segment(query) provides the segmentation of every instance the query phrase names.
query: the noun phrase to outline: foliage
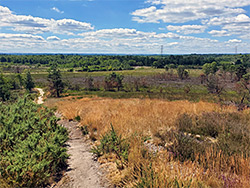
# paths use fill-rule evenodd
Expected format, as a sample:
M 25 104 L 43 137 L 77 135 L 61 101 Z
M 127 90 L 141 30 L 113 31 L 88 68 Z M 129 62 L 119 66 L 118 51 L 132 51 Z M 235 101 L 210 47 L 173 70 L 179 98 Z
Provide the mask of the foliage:
M 80 129 L 83 135 L 85 135 L 89 134 L 89 131 L 87 126 L 85 125 L 86 126 L 81 126 Z
M 208 63 L 204 64 L 202 68 L 203 68 L 204 73 L 207 75 L 211 74 L 215 74 L 218 70 L 218 66 L 216 62 L 211 62 L 213 63 Z
M 208 91 L 211 93 L 219 95 L 223 92 L 224 88 L 224 85 L 221 80 L 219 76 L 213 74 L 209 74 L 211 75 L 208 75 L 205 86 L 206 86 Z
M 246 98 L 249 103 L 250 99 L 250 88 L 249 81 L 250 77 L 249 73 L 248 73 L 243 76 L 243 77 L 240 81 L 236 83 L 236 88 L 237 92 L 241 98 L 240 101 L 238 108 L 239 110 L 243 110 L 245 106 L 244 102 Z
M 90 76 L 89 75 L 86 79 L 86 83 L 87 83 L 86 89 L 90 91 L 94 90 L 94 84 L 93 83 L 94 79 Z
M 21 75 L 22 74 L 13 74 L 13 76 L 12 74 L 8 80 L 7 78 L 7 81 L 9 84 L 11 90 L 18 90 L 22 89 L 23 83 L 24 85 L 23 79 Z
M 194 161 L 196 153 L 203 153 L 205 150 L 206 143 L 202 143 L 198 141 L 197 140 L 197 139 L 189 135 L 184 134 L 180 132 L 174 134 L 175 138 L 172 145 L 168 147 L 168 151 L 172 153 L 174 158 L 176 158 L 180 161 L 183 162 L 187 160 L 189 160 Z
M 243 76 L 247 73 L 246 68 L 246 67 L 242 65 L 239 65 L 237 66 L 235 71 L 237 71 L 235 73 L 237 77 L 238 82 L 242 77 L 243 79 Z
M 122 87 L 123 87 L 123 83 L 122 82 L 124 77 L 123 76 L 123 75 L 118 74 L 114 72 L 112 72 L 112 73 L 105 77 L 105 90 L 109 90 L 108 91 L 115 89 L 113 88 L 117 88 L 117 89 L 119 92 Z
M 35 86 L 30 72 L 29 70 L 26 74 L 26 77 L 24 81 L 25 86 L 26 90 L 28 90 L 30 93 L 31 91 L 34 87 Z
M 57 64 L 52 64 L 49 70 L 48 71 L 49 75 L 48 73 L 48 80 L 50 84 L 50 91 L 52 94 L 53 95 L 57 97 L 60 97 L 60 95 L 62 92 L 64 88 L 64 83 L 62 81 L 62 77 L 60 71 L 57 66 Z
M 99 157 L 107 153 L 111 153 L 112 152 L 116 154 L 118 158 L 122 161 L 124 160 L 128 160 L 128 154 L 129 144 L 127 140 L 124 139 L 123 140 L 121 135 L 117 135 L 116 131 L 115 130 L 111 123 L 111 129 L 102 136 L 101 137 L 100 141 L 100 145 L 97 146 L 92 148 L 92 152 Z
M 167 72 L 170 68 L 169 65 L 165 65 L 164 68 Z
M 189 75 L 187 70 L 184 69 L 186 68 L 182 65 L 179 65 L 177 68 L 177 72 L 180 79 L 188 78 Z
M 63 167 L 66 165 L 66 160 L 68 156 L 66 153 L 66 148 L 62 147 L 68 138 L 66 129 L 57 124 L 57 119 L 54 115 L 53 111 L 48 110 L 47 108 L 43 108 L 33 103 L 34 102 L 26 98 L 22 99 L 19 99 L 16 103 L 7 105 L 0 104 L 0 143 L 1 141 L 0 150 L 0 179 L 12 187 L 37 187 L 46 185 L 49 181 L 51 177 Z
M 192 135 L 199 135 L 202 137 L 209 137 L 217 140 L 217 149 L 222 151 L 225 155 L 242 154 L 246 156 L 250 156 L 250 131 L 248 123 L 250 117 L 237 113 L 227 113 L 207 112 L 199 116 L 197 115 L 191 116 L 187 114 L 180 115 L 177 121 L 177 127 L 179 132 L 184 133 L 189 133 Z M 190 137 L 183 142 L 179 142 L 178 147 L 182 143 L 181 148 L 185 142 L 185 144 L 189 144 L 194 138 Z M 186 151 L 188 147 L 183 147 Z M 193 153 L 195 153 L 195 149 L 193 149 Z
M 158 183 L 159 179 L 158 174 L 156 173 L 152 167 L 152 163 L 150 163 L 148 167 L 143 166 L 141 170 L 141 175 L 139 183 L 138 181 L 135 187 L 138 188 L 149 188 L 153 187 L 152 188 L 156 186 L 159 182 Z M 167 184 L 167 182 L 164 183 Z
M 6 79 L 1 73 L 0 76 L 0 97 L 2 101 L 5 101 L 9 99 L 10 97 L 10 87 Z
M 79 115 L 75 117 L 74 120 L 78 121 L 79 123 L 81 119 L 81 117 Z

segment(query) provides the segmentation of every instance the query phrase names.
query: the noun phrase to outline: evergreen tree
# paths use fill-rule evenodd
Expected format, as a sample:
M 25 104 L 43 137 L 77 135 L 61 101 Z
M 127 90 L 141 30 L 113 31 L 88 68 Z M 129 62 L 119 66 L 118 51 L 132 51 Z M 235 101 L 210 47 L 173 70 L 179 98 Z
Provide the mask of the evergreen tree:
M 123 83 L 122 82 L 124 77 L 122 76 L 124 75 L 117 74 L 114 72 L 112 72 L 112 73 L 105 77 L 105 90 L 114 90 L 112 89 L 117 88 L 118 91 L 121 91 L 119 90 L 123 87 Z
M 51 93 L 53 96 L 60 97 L 60 95 L 62 92 L 64 88 L 64 82 L 63 84 L 61 73 L 57 65 L 57 64 L 53 63 L 48 71 L 49 75 L 48 76 L 48 80 L 50 84 L 49 86 L 50 88 Z
M 9 100 L 10 96 L 10 87 L 8 83 L 5 78 L 4 78 L 2 74 L 0 76 L 0 97 L 2 100 L 3 101 Z
M 189 74 L 187 70 L 184 69 L 186 68 L 182 65 L 179 65 L 177 68 L 177 72 L 180 79 L 188 78 Z
M 29 188 L 34 187 L 47 187 L 46 185 L 56 173 L 62 168 L 66 166 L 67 155 L 65 146 L 63 147 L 68 138 L 67 130 L 61 126 L 57 124 L 58 119 L 54 116 L 54 112 L 45 107 L 42 108 L 26 97 L 24 99 L 20 99 L 11 104 L 4 104 L 0 103 L 0 172 L 0 187 L 25 187 Z
M 34 83 L 32 77 L 30 73 L 30 71 L 28 71 L 26 75 L 25 81 L 25 85 L 26 91 L 27 89 L 30 93 L 33 87 L 34 89 Z
M 245 66 L 241 65 L 238 65 L 236 69 L 236 73 L 235 73 L 237 77 L 238 81 L 240 81 L 241 77 L 242 79 L 244 75 L 247 74 L 247 70 Z

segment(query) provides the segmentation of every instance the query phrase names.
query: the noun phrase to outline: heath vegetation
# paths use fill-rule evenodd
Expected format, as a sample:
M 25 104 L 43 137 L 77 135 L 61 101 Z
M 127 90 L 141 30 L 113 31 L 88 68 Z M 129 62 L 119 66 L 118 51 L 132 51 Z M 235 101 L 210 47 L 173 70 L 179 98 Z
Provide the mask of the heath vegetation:
M 128 56 L 40 55 L 0 55 L 0 66 L 3 72 L 0 77 L 0 94 L 1 106 L 0 123 L 2 148 L 0 167 L 0 183 L 7 187 L 12 186 L 21 187 L 44 186 L 51 181 L 51 177 L 66 165 L 67 151 L 62 147 L 67 139 L 67 130 L 57 125 L 52 111 L 44 107 L 35 105 L 29 99 L 17 100 L 18 96 L 22 96 L 33 91 L 34 86 L 46 87 L 47 91 L 46 107 L 56 107 L 67 119 L 79 121 L 82 134 L 93 141 L 92 153 L 97 157 L 103 168 L 107 169 L 109 178 L 116 187 L 250 187 L 250 126 L 249 104 L 250 100 L 250 78 L 249 74 L 250 58 L 249 54 L 241 55 L 194 55 L 140 56 Z M 26 73 L 23 69 L 30 69 Z

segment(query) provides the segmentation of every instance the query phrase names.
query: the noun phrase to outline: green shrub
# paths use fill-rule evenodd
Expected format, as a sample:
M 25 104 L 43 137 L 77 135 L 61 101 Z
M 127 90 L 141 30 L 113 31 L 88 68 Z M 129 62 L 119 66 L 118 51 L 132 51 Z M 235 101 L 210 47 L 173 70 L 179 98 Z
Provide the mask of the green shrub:
M 66 152 L 66 148 L 62 147 L 68 138 L 67 130 L 61 126 L 57 124 L 58 119 L 54 116 L 54 112 L 33 103 L 34 102 L 25 98 L 17 101 L 16 103 L 7 105 L 0 104 L 0 179 L 11 187 L 34 187 L 45 186 L 49 181 L 51 176 L 55 175 L 62 168 L 66 166 L 66 160 L 68 156 Z
M 185 113 L 181 115 L 177 118 L 177 127 L 179 131 L 184 132 L 191 132 L 193 126 L 192 117 L 189 115 Z
M 78 121 L 79 123 L 81 119 L 81 117 L 79 115 L 75 117 L 74 120 Z
M 87 125 L 80 127 L 80 129 L 83 135 L 85 135 L 89 134 L 89 131 Z
M 117 134 L 115 131 L 113 126 L 111 124 L 111 130 L 110 130 L 105 134 L 101 137 L 100 141 L 100 145 L 97 146 L 92 148 L 92 153 L 93 153 L 99 157 L 105 154 L 106 153 L 115 153 L 120 160 L 128 160 L 128 156 L 129 144 L 127 140 L 123 139 L 122 139 L 121 135 L 117 135 Z
M 199 135 L 203 138 L 208 137 L 213 137 L 215 140 L 214 146 L 224 154 L 231 156 L 237 154 L 242 154 L 245 156 L 250 156 L 250 128 L 249 123 L 250 117 L 248 114 L 238 113 L 227 113 L 210 112 L 199 115 L 194 115 L 182 114 L 177 120 L 177 131 L 175 134 L 175 141 L 171 149 L 172 152 L 176 153 L 175 155 L 181 156 L 181 160 L 188 159 L 193 159 L 194 152 L 201 152 L 202 150 L 198 149 L 199 145 L 196 144 L 200 142 L 195 137 L 195 135 Z M 203 140 L 201 143 L 204 148 L 209 145 Z
M 142 188 L 149 187 L 147 188 L 153 187 L 157 187 L 158 184 L 160 180 L 159 181 L 159 177 L 158 174 L 154 171 L 152 167 L 152 163 L 150 163 L 148 167 L 144 167 L 144 165 L 141 169 L 141 176 L 139 182 L 134 186 L 137 188 Z
M 172 145 L 168 147 L 168 152 L 169 150 L 172 154 L 174 158 L 176 158 L 181 161 L 190 160 L 194 161 L 195 159 L 195 154 L 199 153 L 203 153 L 207 144 L 208 143 L 203 142 L 199 142 L 197 139 L 185 134 L 181 133 L 176 133 L 175 135 L 175 139 Z
M 182 114 L 177 120 L 177 126 L 179 131 L 198 135 L 214 137 L 215 138 L 222 132 L 223 126 L 223 121 L 221 121 L 223 117 L 224 116 L 218 113 L 210 112 L 208 113 L 203 113 L 202 115 L 198 116 L 197 115 L 192 117 L 191 115 L 186 114 Z

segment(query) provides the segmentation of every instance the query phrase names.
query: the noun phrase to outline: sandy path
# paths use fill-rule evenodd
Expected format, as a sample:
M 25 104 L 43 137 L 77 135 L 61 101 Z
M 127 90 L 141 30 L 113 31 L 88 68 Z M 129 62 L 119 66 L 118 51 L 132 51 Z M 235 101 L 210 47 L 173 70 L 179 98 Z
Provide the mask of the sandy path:
M 111 187 L 103 177 L 102 171 L 100 170 L 98 162 L 94 161 L 91 153 L 90 152 L 91 149 L 89 141 L 83 138 L 82 134 L 78 126 L 78 122 L 76 122 L 65 120 L 61 120 L 57 123 L 68 129 L 69 133 L 69 139 L 67 142 L 67 146 L 68 152 L 67 152 L 70 156 L 68 160 L 68 168 L 66 172 L 60 181 L 56 184 L 51 186 L 51 188 L 100 188 Z M 37 101 L 38 104 L 42 104 L 44 103 L 43 99 L 44 91 L 40 88 L 36 88 L 40 94 Z M 62 116 L 58 113 L 54 114 L 58 117 Z
M 35 88 L 35 90 L 38 90 L 39 94 L 40 94 L 36 102 L 38 104 L 43 104 L 44 103 L 43 99 L 44 93 L 43 89 L 39 88 Z
M 81 132 L 77 125 L 79 123 L 75 122 L 66 120 L 61 120 L 57 123 L 65 127 L 69 130 L 69 139 L 67 143 L 68 145 L 68 154 L 70 154 L 70 157 L 68 161 L 69 166 L 65 176 L 69 178 L 68 182 L 61 184 L 60 181 L 56 187 L 83 188 L 99 188 L 108 187 L 108 184 L 105 185 L 102 180 L 103 175 L 99 168 L 99 164 L 93 160 L 92 154 L 90 152 L 90 146 L 87 140 L 84 140 Z

